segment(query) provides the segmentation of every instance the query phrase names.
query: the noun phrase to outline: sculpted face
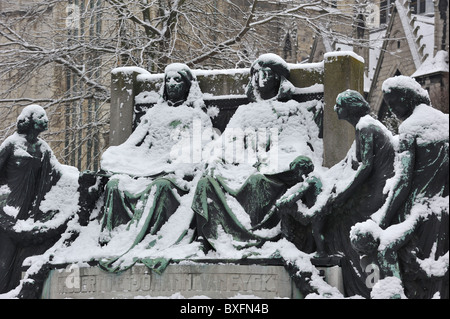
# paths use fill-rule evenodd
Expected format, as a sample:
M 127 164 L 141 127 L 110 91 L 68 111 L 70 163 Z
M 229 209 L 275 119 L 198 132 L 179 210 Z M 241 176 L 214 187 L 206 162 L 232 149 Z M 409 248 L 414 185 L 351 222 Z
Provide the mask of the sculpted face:
M 48 129 L 48 118 L 45 111 L 41 106 L 37 105 L 29 105 L 23 109 L 17 120 L 18 133 L 25 134 L 31 132 L 35 132 L 40 133 Z
M 298 157 L 297 159 L 290 163 L 290 169 L 292 172 L 292 178 L 299 182 L 303 181 L 303 177 L 306 175 L 310 174 L 314 169 L 314 167 L 310 159 L 305 157 Z
M 173 103 L 173 104 L 177 104 L 177 102 L 184 102 L 188 94 L 189 89 L 182 77 L 178 72 L 171 71 L 166 74 L 165 81 L 165 88 L 166 92 L 167 100 Z
M 414 110 L 414 106 L 411 98 L 408 97 L 403 91 L 396 89 L 390 89 L 392 91 L 384 93 L 383 98 L 386 103 L 390 109 L 399 119 L 404 120 L 410 116 Z
M 339 119 L 342 120 L 346 120 L 348 116 L 348 113 L 346 108 L 345 105 L 342 104 L 341 101 L 338 101 L 335 106 L 334 108 L 337 114 Z
M 37 114 L 33 117 L 34 121 L 33 125 L 35 130 L 38 131 L 42 132 L 48 129 L 48 121 L 47 117 L 45 113 L 40 113 L 42 114 Z
M 345 120 L 354 126 L 356 126 L 359 120 L 364 116 L 370 113 L 370 106 L 364 98 L 359 92 L 352 90 L 346 90 L 338 95 L 336 99 L 336 103 L 334 109 L 337 115 L 340 120 Z
M 256 82 L 258 86 L 258 90 L 260 94 L 263 99 L 268 99 L 273 97 L 277 95 L 279 89 L 280 83 L 280 76 L 274 72 L 273 72 L 271 68 L 267 67 L 263 67 L 258 70 L 256 74 L 255 72 Z

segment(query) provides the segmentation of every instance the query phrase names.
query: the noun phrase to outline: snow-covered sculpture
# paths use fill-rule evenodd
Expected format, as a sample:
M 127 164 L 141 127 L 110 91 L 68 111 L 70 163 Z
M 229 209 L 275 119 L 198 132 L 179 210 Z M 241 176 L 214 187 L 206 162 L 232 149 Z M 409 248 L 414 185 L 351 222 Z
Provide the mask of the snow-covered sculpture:
M 131 241 L 123 244 L 131 248 L 138 244 L 147 234 L 155 235 L 180 206 L 183 196 L 187 195 L 197 180 L 197 175 L 202 173 L 202 146 L 213 137 L 213 130 L 210 118 L 202 109 L 204 105 L 201 92 L 195 77 L 186 65 L 175 62 L 166 68 L 160 99 L 141 119 L 140 124 L 125 142 L 118 146 L 113 146 L 106 150 L 102 157 L 101 168 L 110 176 L 106 188 L 102 224 L 102 235 L 100 241 L 106 245 L 117 233 L 125 232 Z
M 309 253 L 316 251 L 318 256 L 323 256 L 320 243 L 323 243 L 322 232 L 317 231 L 307 223 L 303 224 L 298 221 L 297 214 L 299 210 L 299 206 L 309 210 L 316 204 L 318 196 L 322 193 L 322 181 L 314 172 L 314 166 L 311 160 L 307 157 L 299 156 L 299 158 L 293 163 L 298 175 L 298 182 L 286 191 L 280 199 L 276 201 L 274 212 L 278 215 L 281 220 L 281 230 L 283 237 L 287 239 L 291 242 L 300 250 Z
M 320 177 L 323 184 L 323 188 L 317 199 L 316 204 L 310 208 L 300 205 L 296 211 L 288 211 L 294 219 L 306 225 L 311 225 L 318 257 L 341 255 L 341 264 L 346 284 L 345 288 L 348 295 L 370 296 L 365 282 L 366 274 L 359 264 L 360 257 L 358 252 L 351 247 L 349 234 L 351 227 L 358 222 L 365 221 L 383 205 L 387 197 L 384 191 L 387 182 L 394 174 L 394 163 L 395 153 L 392 135 L 380 122 L 374 119 L 369 114 L 371 108 L 359 92 L 348 89 L 337 96 L 335 108 L 339 119 L 347 121 L 355 127 L 355 141 L 346 158 L 328 170 L 323 172 Z
M 279 225 L 280 217 L 273 213 L 272 208 L 276 201 L 287 189 L 300 181 L 291 168 L 296 167 L 295 162 L 299 155 L 307 156 L 315 164 L 320 166 L 322 159 L 322 142 L 319 137 L 319 130 L 314 121 L 313 113 L 308 111 L 311 106 L 321 104 L 316 100 L 300 103 L 290 98 L 295 88 L 289 80 L 289 67 L 285 61 L 275 54 L 264 54 L 253 63 L 250 72 L 251 77 L 247 89 L 247 95 L 251 103 L 239 106 L 227 125 L 220 138 L 211 143 L 207 148 L 210 155 L 208 162 L 209 174 L 199 181 L 192 208 L 196 211 L 197 235 L 206 246 L 213 247 L 220 236 L 224 234 L 232 234 L 236 246 L 258 245 L 269 239 L 276 238 L 280 233 Z M 273 230 L 265 232 L 258 230 L 261 228 Z
M 395 177 L 386 190 L 389 196 L 384 206 L 369 221 L 356 225 L 352 230 L 353 241 L 365 254 L 368 249 L 374 251 L 373 258 L 380 269 L 381 278 L 398 277 L 401 281 L 407 298 L 430 298 L 435 297 L 448 298 L 448 291 L 449 201 L 449 116 L 432 107 L 428 94 L 412 77 L 398 76 L 386 80 L 383 84 L 384 99 L 391 110 L 402 122 L 399 128 L 398 154 Z M 368 233 L 372 239 L 367 241 Z
M 254 61 L 250 69 L 250 80 L 247 86 L 246 94 L 250 102 L 256 102 L 273 99 L 280 101 L 286 101 L 291 99 L 294 89 L 294 87 L 289 80 L 290 75 L 289 70 L 284 60 L 283 60 L 278 56 L 274 54 L 264 54 Z
M 23 109 L 17 120 L 17 132 L 7 138 L 0 147 L 0 293 L 4 293 L 14 288 L 18 285 L 22 275 L 22 265 L 25 259 L 31 256 L 42 254 L 59 239 L 67 224 L 68 219 L 72 217 L 77 212 L 78 204 L 78 170 L 60 164 L 57 160 L 48 144 L 38 136 L 48 128 L 48 119 L 45 111 L 40 105 L 29 105 Z

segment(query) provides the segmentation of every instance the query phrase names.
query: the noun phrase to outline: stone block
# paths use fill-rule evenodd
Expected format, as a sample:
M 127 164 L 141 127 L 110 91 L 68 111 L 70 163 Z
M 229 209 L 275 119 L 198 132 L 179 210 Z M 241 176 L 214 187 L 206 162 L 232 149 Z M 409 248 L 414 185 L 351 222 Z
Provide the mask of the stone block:
M 337 288 L 343 295 L 344 293 L 344 285 L 342 272 L 342 268 L 339 266 L 332 266 L 330 267 L 317 267 L 317 268 L 320 272 L 321 276 L 323 276 L 324 280 L 330 285 Z
M 111 92 L 110 115 L 110 125 L 109 146 L 121 145 L 129 136 L 132 132 L 132 126 L 134 114 L 135 85 L 138 72 L 129 70 L 123 71 L 118 70 L 111 73 Z
M 291 65 L 290 74 L 290 79 L 289 79 L 294 86 L 300 88 L 304 88 L 312 86 L 316 84 L 323 84 L 323 78 L 324 72 L 323 63 L 311 63 L 307 64 Z
M 353 126 L 344 120 L 339 120 L 334 109 L 337 95 L 342 92 L 348 89 L 356 90 L 362 94 L 364 93 L 364 63 L 361 58 L 352 52 L 346 54 L 342 52 L 336 53 L 328 53 L 325 55 L 324 66 L 324 106 L 323 132 L 324 154 L 324 167 L 331 167 L 345 158 L 346 155 L 354 140 L 355 134 L 355 130 Z
M 164 272 L 160 275 L 150 271 L 145 265 L 135 265 L 130 269 L 118 274 L 106 272 L 97 267 L 87 267 L 52 270 L 44 286 L 42 298 L 47 299 L 60 299 L 64 298 L 81 299 L 129 299 L 139 297 L 169 297 L 177 293 L 187 298 L 197 296 L 205 296 L 216 299 L 233 297 L 239 294 L 244 296 L 249 295 L 265 298 L 293 298 L 297 299 L 302 297 L 289 275 L 283 266 L 249 265 L 221 264 L 195 264 L 183 265 L 177 264 L 168 266 Z

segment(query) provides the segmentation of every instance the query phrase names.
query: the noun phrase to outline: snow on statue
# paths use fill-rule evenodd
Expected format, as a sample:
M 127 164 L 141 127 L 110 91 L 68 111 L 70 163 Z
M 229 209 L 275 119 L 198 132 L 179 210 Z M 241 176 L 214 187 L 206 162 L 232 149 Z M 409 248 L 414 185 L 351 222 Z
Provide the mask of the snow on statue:
M 240 248 L 226 233 L 216 245 L 217 251 L 204 251 L 200 241 L 196 241 L 197 217 L 192 208 L 201 179 L 217 169 L 235 168 L 239 173 L 226 182 L 231 187 L 242 186 L 235 198 L 232 188 L 225 196 L 230 200 L 232 211 L 231 219 L 238 214 L 242 225 L 238 235 L 248 233 L 259 238 L 275 237 L 279 239 L 280 227 L 273 227 L 272 232 L 264 230 L 251 231 L 251 222 L 265 225 L 264 215 L 252 214 L 262 208 L 265 213 L 289 184 L 293 185 L 311 172 L 315 164 L 320 166 L 321 156 L 321 142 L 318 137 L 319 130 L 307 108 L 312 105 L 321 107 L 320 101 L 300 103 L 290 100 L 283 102 L 277 100 L 279 86 L 272 99 L 266 100 L 258 99 L 238 110 L 239 119 L 235 118 L 231 120 L 239 131 L 250 127 L 254 131 L 261 127 L 266 134 L 266 128 L 282 127 L 276 134 L 268 139 L 264 151 L 280 147 L 280 167 L 271 166 L 263 152 L 259 152 L 252 161 L 235 163 L 224 161 L 213 155 L 221 154 L 223 138 L 215 136 L 209 117 L 200 109 L 204 106 L 198 83 L 188 68 L 180 63 L 167 66 L 159 102 L 143 116 L 137 128 L 122 145 L 111 147 L 102 155 L 102 174 L 108 178 L 104 195 L 90 216 L 90 221 L 87 225 L 74 227 L 80 234 L 69 246 L 61 246 L 53 251 L 53 263 L 77 263 L 82 261 L 97 260 L 102 268 L 111 271 L 121 271 L 139 262 L 156 271 L 163 271 L 172 259 L 241 259 L 248 255 L 255 255 L 259 258 L 271 258 L 275 254 L 291 265 L 305 271 L 305 294 L 314 291 L 339 295 L 337 289 L 326 284 L 312 265 L 309 256 L 284 239 L 255 246 L 250 243 Z M 163 91 L 171 85 L 181 87 L 190 80 L 189 94 L 180 99 Z M 290 86 L 286 78 L 288 69 L 283 61 L 283 77 L 278 78 L 284 89 Z M 244 206 L 236 205 L 240 196 L 244 197 L 249 192 L 253 193 L 253 198 L 248 197 Z M 254 116 L 254 125 L 238 126 L 249 116 Z M 277 224 L 276 215 L 266 221 Z M 220 216 L 210 216 L 215 222 L 220 222 Z M 303 153 L 310 154 L 312 158 L 299 156 Z M 266 201 L 255 201 L 265 195 Z M 246 142 L 253 143 L 249 136 Z M 290 133 L 298 140 L 292 140 Z M 243 176 L 247 183 L 241 183 Z M 246 109 L 254 110 L 247 114 Z M 267 58 L 276 57 L 268 54 Z M 258 170 L 266 172 L 261 175 Z
M 107 180 L 105 191 L 85 223 L 74 217 L 59 241 L 40 256 L 27 258 L 26 263 L 36 269 L 45 264 L 82 264 L 94 260 L 107 271 L 122 271 L 138 262 L 160 273 L 173 260 L 240 260 L 246 258 L 277 259 L 286 265 L 302 294 L 310 298 L 327 296 L 339 298 L 343 296 L 336 288 L 326 284 L 311 259 L 339 258 L 347 295 L 378 298 L 415 298 L 448 297 L 448 116 L 432 108 L 427 93 L 412 78 L 398 77 L 386 81 L 383 87 L 386 103 L 402 121 L 399 136 L 394 136 L 379 122 L 369 115 L 370 107 L 358 91 L 346 90 L 337 97 L 335 109 L 340 119 L 350 122 L 355 128 L 355 141 L 344 160 L 329 169 L 322 166 L 322 140 L 312 110 L 322 110 L 321 101 L 298 102 L 294 99 L 296 89 L 289 80 L 289 65 L 275 54 L 264 54 L 252 64 L 247 91 L 249 103 L 238 107 L 221 136 L 217 136 L 209 117 L 204 111 L 203 95 L 192 71 L 184 64 L 171 64 L 166 68 L 158 102 L 142 116 L 136 129 L 123 144 L 108 148 L 102 156 L 101 169 L 94 178 Z M 38 240 L 57 230 L 77 209 L 77 183 L 72 171 L 57 163 L 48 146 L 36 136 L 46 128 L 46 117 L 41 108 L 35 106 L 25 110 L 18 123 L 18 132 L 0 146 L 1 191 L 0 196 L 0 255 L 7 263 L 27 251 L 13 239 L 17 234 L 25 239 Z M 379 267 L 381 280 L 373 284 L 365 266 Z M 34 123 L 33 134 L 29 135 L 19 127 L 22 119 Z M 46 187 L 27 187 L 28 182 Z M 30 194 L 22 189 L 35 189 Z M 1 288 L 6 292 L 10 285 Z
M 184 202 L 190 198 L 190 192 L 202 171 L 202 147 L 213 138 L 213 130 L 211 120 L 202 109 L 204 105 L 201 92 L 196 79 L 189 68 L 185 64 L 175 63 L 166 67 L 161 97 L 157 104 L 146 112 L 136 129 L 124 143 L 118 146 L 111 146 L 102 156 L 101 167 L 110 178 L 106 186 L 105 203 L 103 213 L 101 243 L 114 245 L 119 241 L 124 248 L 131 249 L 146 237 L 156 239 L 158 231 L 173 217 L 174 221 L 181 219 L 181 223 L 177 223 L 177 228 L 173 228 L 170 235 L 176 239 L 171 244 L 187 230 L 192 217 L 189 210 L 185 210 Z M 109 270 L 116 270 L 113 258 L 102 265 Z
M 308 110 L 315 106 L 321 107 L 321 102 L 316 100 L 300 103 L 293 99 L 294 86 L 289 81 L 290 69 L 285 61 L 275 54 L 263 54 L 252 64 L 247 92 L 250 103 L 239 106 L 227 125 L 220 138 L 212 142 L 207 148 L 211 155 L 208 161 L 209 174 L 199 181 L 192 206 L 196 214 L 196 229 L 198 238 L 206 251 L 210 249 L 218 250 L 218 243 L 230 235 L 235 247 L 261 246 L 266 240 L 280 238 L 280 220 L 272 208 L 278 198 L 289 188 L 302 180 L 302 165 L 297 165 L 297 161 L 307 158 L 314 165 L 322 166 L 322 141 L 319 137 L 319 129 L 315 123 L 313 113 Z M 297 158 L 302 154 L 302 159 Z
M 396 277 L 401 279 L 405 296 L 409 298 L 429 299 L 435 297 L 448 298 L 449 242 L 448 238 L 449 228 L 449 116 L 432 107 L 428 93 L 412 77 L 398 76 L 386 80 L 383 84 L 384 99 L 393 113 L 402 121 L 399 130 L 396 166 L 396 173 L 392 181 L 385 190 L 388 195 L 387 201 L 379 211 L 373 215 L 371 220 L 355 225 L 352 230 L 352 242 L 361 249 L 362 254 L 370 255 L 380 268 L 381 276 L 387 278 L 379 284 L 395 282 L 388 277 Z M 379 286 L 376 295 L 380 297 L 379 292 L 383 288 Z M 367 241 L 368 233 L 371 239 Z
M 48 144 L 37 136 L 48 128 L 48 119 L 45 111 L 40 105 L 29 105 L 23 109 L 17 120 L 17 132 L 6 139 L 0 147 L 0 293 L 5 293 L 19 285 L 22 274 L 22 265 L 26 258 L 43 253 L 57 241 L 64 230 L 68 221 L 78 210 L 78 172 L 75 168 L 62 165 L 58 162 Z
M 338 256 L 346 283 L 345 288 L 347 295 L 369 296 L 369 290 L 365 282 L 366 275 L 360 265 L 360 255 L 351 247 L 349 233 L 351 228 L 354 224 L 365 220 L 380 208 L 384 203 L 386 196 L 383 191 L 387 181 L 394 175 L 394 162 L 395 152 L 391 134 L 382 123 L 374 119 L 369 115 L 370 107 L 368 103 L 358 91 L 348 90 L 337 95 L 335 110 L 339 119 L 349 122 L 355 129 L 355 140 L 345 159 L 328 170 L 323 171 L 319 176 L 323 186 L 314 206 L 296 205 L 294 211 L 290 207 L 293 201 L 289 198 L 295 193 L 295 189 L 289 191 L 277 204 L 280 208 L 280 212 L 293 218 L 298 223 L 311 226 L 311 230 L 314 238 L 316 253 L 319 257 Z M 297 247 L 304 251 L 310 251 L 305 242 L 296 241 Z M 298 228 L 292 232 L 298 233 L 300 228 Z

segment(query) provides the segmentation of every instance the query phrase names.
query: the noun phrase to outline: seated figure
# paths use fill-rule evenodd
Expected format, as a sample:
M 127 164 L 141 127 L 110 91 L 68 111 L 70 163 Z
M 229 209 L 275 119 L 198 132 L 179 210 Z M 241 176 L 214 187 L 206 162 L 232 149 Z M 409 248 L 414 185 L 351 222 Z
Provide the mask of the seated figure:
M 192 207 L 196 214 L 198 236 L 209 245 L 213 247 L 218 235 L 223 231 L 234 238 L 237 246 L 256 243 L 261 244 L 265 240 L 279 237 L 280 229 L 275 229 L 280 223 L 279 215 L 270 213 L 277 199 L 290 187 L 299 182 L 298 176 L 292 175 L 297 168 L 294 164 L 299 155 L 308 156 L 315 165 L 321 165 L 322 157 L 322 142 L 319 136 L 319 130 L 314 120 L 314 115 L 308 110 L 311 105 L 317 105 L 322 102 L 316 100 L 300 103 L 290 98 L 294 88 L 289 79 L 289 67 L 279 56 L 272 54 L 264 54 L 253 63 L 250 72 L 250 79 L 247 90 L 247 95 L 251 103 L 239 106 L 227 125 L 220 138 L 215 140 L 207 146 L 205 152 L 209 154 L 208 171 L 198 184 Z M 257 228 L 274 229 L 264 237 Z
M 77 202 L 78 170 L 62 165 L 58 162 L 49 146 L 39 135 L 48 128 L 48 119 L 45 111 L 40 105 L 29 105 L 23 109 L 17 120 L 17 131 L 5 140 L 0 147 L 0 293 L 4 293 L 18 286 L 22 275 L 22 265 L 25 259 L 31 256 L 42 254 L 57 241 L 67 225 L 67 221 L 76 213 Z
M 319 177 L 314 174 L 314 166 L 312 162 L 309 158 L 300 155 L 297 160 L 292 163 L 292 169 L 297 172 L 298 180 L 297 184 L 286 191 L 276 204 L 276 212 L 281 220 L 281 229 L 282 235 L 296 246 L 300 250 L 307 253 L 310 253 L 316 250 L 321 257 L 323 252 L 320 245 L 322 238 L 315 239 L 314 236 L 322 236 L 322 233 L 317 231 L 309 225 L 303 225 L 294 217 L 300 209 L 311 209 L 316 203 L 318 197 L 322 190 L 322 183 Z M 316 248 L 316 243 L 320 244 Z
M 195 77 L 186 65 L 177 63 L 168 66 L 165 70 L 164 82 L 161 91 L 161 100 L 145 113 L 136 129 L 124 143 L 118 146 L 113 146 L 106 150 L 102 157 L 101 167 L 110 180 L 106 183 L 105 201 L 102 219 L 102 235 L 100 240 L 104 245 L 113 239 L 116 230 L 133 231 L 132 242 L 125 244 L 130 248 L 136 245 L 148 234 L 155 235 L 179 207 L 181 198 L 188 193 L 202 167 L 202 144 L 212 139 L 213 131 L 211 120 L 202 109 L 204 105 L 201 92 Z
M 381 278 L 396 277 L 401 280 L 406 297 L 425 299 L 436 297 L 448 298 L 448 254 L 449 210 L 448 206 L 449 184 L 449 116 L 433 108 L 427 92 L 412 78 L 404 76 L 397 76 L 386 80 L 383 84 L 384 99 L 391 110 L 402 122 L 399 128 L 398 168 L 395 181 L 387 191 L 389 195 L 387 202 L 374 219 L 376 223 L 370 220 L 355 226 L 353 230 L 354 245 L 359 247 L 363 255 L 368 255 L 376 246 L 376 262 L 379 266 Z M 371 240 L 367 239 L 369 233 L 377 234 Z

